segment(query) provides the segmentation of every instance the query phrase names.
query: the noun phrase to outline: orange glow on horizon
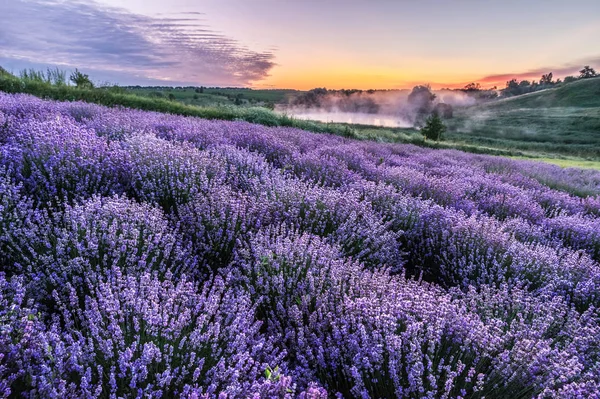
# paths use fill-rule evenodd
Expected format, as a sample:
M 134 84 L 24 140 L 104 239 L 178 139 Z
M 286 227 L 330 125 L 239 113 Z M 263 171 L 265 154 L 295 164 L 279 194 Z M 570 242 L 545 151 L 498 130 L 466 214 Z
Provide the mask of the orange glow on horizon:
M 480 76 L 475 79 L 476 73 L 466 72 L 457 67 L 444 69 L 444 74 L 439 74 L 421 69 L 412 68 L 408 70 L 403 70 L 387 67 L 370 68 L 369 66 L 349 66 L 339 62 L 323 62 L 326 68 L 316 69 L 311 65 L 297 65 L 293 68 L 289 67 L 277 67 L 272 71 L 270 76 L 264 80 L 255 82 L 251 87 L 258 89 L 278 88 L 285 89 L 308 90 L 319 87 L 324 87 L 328 89 L 393 90 L 411 89 L 417 85 L 429 84 L 433 89 L 449 88 L 454 89 L 461 88 L 470 83 L 479 82 L 483 88 L 504 87 L 505 81 L 490 81 Z
M 401 76 L 386 76 L 363 74 L 359 75 L 345 74 L 341 73 L 337 74 L 307 74 L 302 75 L 281 77 L 270 77 L 263 81 L 254 83 L 251 87 L 257 89 L 285 89 L 308 90 L 320 87 L 336 90 L 342 89 L 377 90 L 409 90 L 418 85 L 429 84 L 433 89 L 437 90 L 445 88 L 455 89 L 462 88 L 466 85 L 473 82 L 479 82 L 484 89 L 495 87 L 501 88 L 505 86 L 505 81 L 487 82 L 482 79 L 460 79 L 452 80 L 441 77 L 435 81 L 429 80 L 425 78 Z

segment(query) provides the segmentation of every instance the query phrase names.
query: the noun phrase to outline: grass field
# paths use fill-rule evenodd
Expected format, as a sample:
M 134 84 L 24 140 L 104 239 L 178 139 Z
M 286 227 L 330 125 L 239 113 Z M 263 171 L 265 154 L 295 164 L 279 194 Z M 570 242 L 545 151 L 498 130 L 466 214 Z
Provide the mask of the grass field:
M 577 81 L 560 87 L 497 101 L 456 111 L 456 117 L 448 122 L 449 130 L 448 141 L 463 141 L 467 143 L 502 149 L 520 151 L 527 155 L 543 158 L 562 158 L 574 160 L 600 161 L 600 78 Z
M 551 158 L 542 158 L 536 158 L 536 160 L 548 163 L 553 164 L 566 168 L 594 169 L 600 170 L 600 161 L 591 161 L 571 159 Z M 519 159 L 531 159 L 531 158 L 520 156 L 513 156 L 510 158 Z
M 168 98 L 170 94 L 174 100 L 188 105 L 203 106 L 231 106 L 233 105 L 246 107 L 257 106 L 272 108 L 275 104 L 285 102 L 291 96 L 295 95 L 300 92 L 293 90 L 280 89 L 264 90 L 260 90 L 240 88 L 202 88 L 182 87 L 178 88 L 164 87 L 126 87 L 125 90 L 128 93 L 147 97 L 164 98 Z

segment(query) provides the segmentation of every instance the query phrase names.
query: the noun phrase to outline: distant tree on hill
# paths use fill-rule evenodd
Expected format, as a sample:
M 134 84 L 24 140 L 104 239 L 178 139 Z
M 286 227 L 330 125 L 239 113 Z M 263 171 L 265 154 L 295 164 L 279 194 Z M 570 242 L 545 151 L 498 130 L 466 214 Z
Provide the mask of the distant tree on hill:
M 579 79 L 578 78 L 574 76 L 566 76 L 564 79 L 564 83 L 570 83 L 575 81 Z
M 169 100 L 173 101 L 174 99 L 175 101 L 175 95 L 173 93 L 169 93 L 168 96 Z
M 470 83 L 466 85 L 465 85 L 462 91 L 467 92 L 474 92 L 481 91 L 481 85 L 478 83 Z
M 502 91 L 504 95 L 509 96 L 517 95 L 521 94 L 521 88 L 517 79 L 510 79 L 512 80 L 506 82 L 506 88 Z
M 496 90 L 496 86 L 490 89 L 483 89 L 479 83 L 469 83 L 459 90 L 478 100 L 484 100 L 484 101 L 493 99 L 499 96 Z
M 437 114 L 432 114 L 427 120 L 425 126 L 421 130 L 421 134 L 428 140 L 438 141 L 442 139 L 442 134 L 446 131 L 446 127 L 441 119 Z
M 516 78 L 506 82 L 506 88 L 502 90 L 502 94 L 507 97 L 512 96 L 519 95 L 532 92 L 539 90 L 543 88 L 536 82 L 531 82 L 527 80 L 518 81 Z
M 583 79 L 589 78 L 597 76 L 597 74 L 595 70 L 589 66 L 584 66 L 584 68 L 578 72 L 580 72 L 580 78 Z
M 552 85 L 554 84 L 553 79 L 553 74 L 551 71 L 550 73 L 542 75 L 541 79 L 540 80 L 540 85 Z
M 525 89 L 531 86 L 533 84 L 530 81 L 526 80 L 521 80 L 523 81 L 519 82 L 519 86 L 520 88 Z
M 81 88 L 94 88 L 94 85 L 89 78 L 90 77 L 86 74 L 81 73 L 78 69 L 74 69 L 76 70 L 70 75 L 70 80 L 76 87 Z

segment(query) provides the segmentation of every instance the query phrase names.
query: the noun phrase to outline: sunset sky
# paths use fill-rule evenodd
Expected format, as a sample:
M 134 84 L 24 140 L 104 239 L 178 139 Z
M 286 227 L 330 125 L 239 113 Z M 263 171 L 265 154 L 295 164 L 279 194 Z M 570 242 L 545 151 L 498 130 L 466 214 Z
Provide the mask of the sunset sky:
M 15 72 L 24 67 L 60 66 L 65 69 L 80 68 L 95 80 L 121 84 L 250 86 L 260 88 L 409 88 L 416 84 L 429 83 L 435 88 L 460 86 L 476 80 L 486 87 L 497 85 L 501 88 L 510 77 L 539 79 L 541 73 L 554 72 L 555 77 L 573 74 L 585 64 L 600 69 L 600 0 L 563 1 L 543 0 L 500 1 L 286 0 L 104 0 L 97 1 L 25 0 L 0 0 L 0 65 Z

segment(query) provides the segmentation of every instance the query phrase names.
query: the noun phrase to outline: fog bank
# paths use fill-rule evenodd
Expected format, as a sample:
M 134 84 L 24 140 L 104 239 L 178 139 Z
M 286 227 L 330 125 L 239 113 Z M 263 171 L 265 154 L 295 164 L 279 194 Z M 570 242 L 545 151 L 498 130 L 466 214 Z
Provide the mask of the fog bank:
M 415 127 L 423 123 L 424 115 L 422 105 L 409 100 L 410 90 L 385 90 L 380 91 L 340 90 L 332 91 L 324 89 L 313 89 L 290 99 L 288 103 L 276 106 L 276 111 L 301 119 L 317 120 L 323 122 L 332 122 L 371 125 L 389 127 Z M 450 109 L 450 118 L 453 109 L 475 105 L 483 100 L 473 93 L 458 90 L 435 90 L 430 92 L 436 97 L 429 103 L 431 113 L 440 104 Z

